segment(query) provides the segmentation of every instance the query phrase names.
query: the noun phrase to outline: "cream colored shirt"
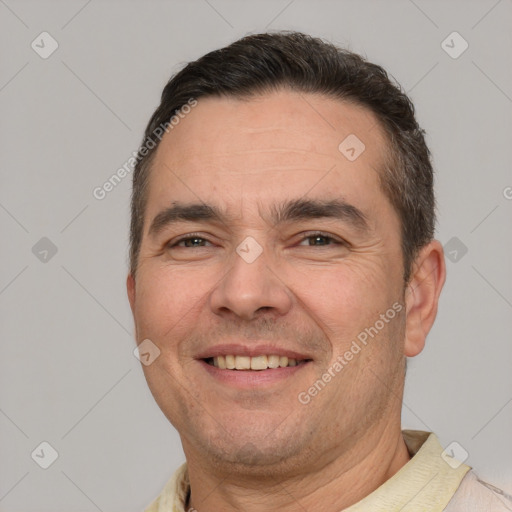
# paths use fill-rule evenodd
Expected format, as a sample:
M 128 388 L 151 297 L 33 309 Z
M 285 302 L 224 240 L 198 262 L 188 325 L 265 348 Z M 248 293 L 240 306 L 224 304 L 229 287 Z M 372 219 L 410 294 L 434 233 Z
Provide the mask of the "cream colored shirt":
M 344 512 L 465 512 L 501 512 L 512 511 L 512 497 L 500 490 L 479 480 L 470 467 L 447 457 L 442 457 L 443 449 L 435 434 L 421 431 L 403 430 L 402 435 L 412 458 L 392 477 L 368 496 L 344 510 Z M 186 463 L 184 463 L 166 484 L 161 494 L 146 508 L 144 512 L 184 512 L 190 488 Z

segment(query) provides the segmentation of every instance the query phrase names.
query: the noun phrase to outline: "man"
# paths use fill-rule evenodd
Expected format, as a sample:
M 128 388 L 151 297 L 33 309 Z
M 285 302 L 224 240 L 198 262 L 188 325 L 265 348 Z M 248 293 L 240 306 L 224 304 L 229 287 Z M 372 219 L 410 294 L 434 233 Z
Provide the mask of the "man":
M 468 466 L 446 457 L 434 433 L 401 430 L 400 417 L 407 357 L 418 355 L 433 324 L 446 272 L 442 246 L 433 236 L 435 223 L 432 169 L 427 148 L 409 100 L 388 78 L 384 70 L 354 54 L 298 32 L 252 35 L 192 62 L 170 80 L 147 127 L 133 178 L 130 273 L 126 284 L 135 321 L 137 344 L 144 344 L 146 379 L 157 404 L 179 433 L 187 460 L 147 510 L 152 512 L 307 511 L 374 511 L 506 510 L 506 497 L 477 479 Z

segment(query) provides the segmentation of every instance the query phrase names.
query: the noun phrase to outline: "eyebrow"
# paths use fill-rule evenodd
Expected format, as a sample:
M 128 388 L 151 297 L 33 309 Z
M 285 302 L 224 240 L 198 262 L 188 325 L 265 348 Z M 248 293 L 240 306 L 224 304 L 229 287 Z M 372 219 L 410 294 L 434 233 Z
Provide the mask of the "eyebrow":
M 358 208 L 342 199 L 325 200 L 311 199 L 297 199 L 270 206 L 270 222 L 276 225 L 293 222 L 326 218 L 336 219 L 347 223 L 362 232 L 369 232 L 369 223 L 366 215 Z M 162 230 L 170 225 L 182 222 L 202 222 L 226 224 L 230 222 L 230 216 L 217 206 L 203 203 L 184 204 L 174 201 L 172 205 L 157 214 L 150 225 L 149 236 L 157 236 Z

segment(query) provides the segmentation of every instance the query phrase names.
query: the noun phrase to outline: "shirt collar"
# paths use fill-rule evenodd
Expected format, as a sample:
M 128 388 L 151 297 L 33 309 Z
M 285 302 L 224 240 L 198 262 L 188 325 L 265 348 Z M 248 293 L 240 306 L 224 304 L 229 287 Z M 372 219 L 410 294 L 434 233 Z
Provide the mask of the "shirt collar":
M 442 512 L 456 491 L 465 475 L 471 468 L 446 455 L 436 435 L 432 433 L 421 431 L 403 430 L 403 437 L 412 458 L 394 475 L 372 493 L 355 504 L 347 508 L 344 512 L 361 512 L 369 510 L 373 512 L 389 512 L 393 511 L 408 512 L 416 512 L 420 510 L 427 510 L 431 512 Z
M 414 512 L 420 510 L 428 510 L 432 512 L 442 512 L 459 486 L 462 479 L 471 468 L 454 460 L 445 453 L 435 434 L 423 431 L 405 430 L 402 433 L 411 458 L 398 472 L 373 492 L 355 504 L 347 508 L 344 512 L 363 512 L 369 510 L 373 512 Z M 190 488 L 186 462 L 184 463 L 166 484 L 161 494 L 146 508 L 144 512 L 184 512 Z

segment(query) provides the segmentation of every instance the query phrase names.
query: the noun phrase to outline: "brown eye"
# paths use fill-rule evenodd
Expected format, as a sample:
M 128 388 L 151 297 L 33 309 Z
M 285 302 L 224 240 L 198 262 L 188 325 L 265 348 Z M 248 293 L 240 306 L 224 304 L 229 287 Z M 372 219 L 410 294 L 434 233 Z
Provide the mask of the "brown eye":
M 171 248 L 177 247 L 180 248 L 192 248 L 205 247 L 205 243 L 210 243 L 208 240 L 201 236 L 192 234 L 183 237 L 177 240 L 174 240 L 168 243 L 166 247 Z
M 308 233 L 303 236 L 299 245 L 302 245 L 302 242 L 307 241 L 312 241 L 307 245 L 310 247 L 323 247 L 333 245 L 343 245 L 343 241 L 340 240 L 330 235 L 322 233 Z

